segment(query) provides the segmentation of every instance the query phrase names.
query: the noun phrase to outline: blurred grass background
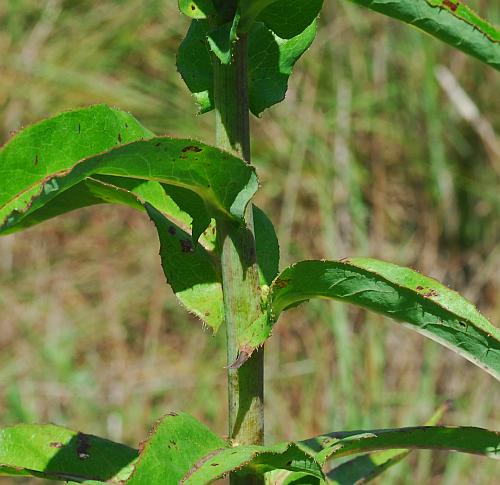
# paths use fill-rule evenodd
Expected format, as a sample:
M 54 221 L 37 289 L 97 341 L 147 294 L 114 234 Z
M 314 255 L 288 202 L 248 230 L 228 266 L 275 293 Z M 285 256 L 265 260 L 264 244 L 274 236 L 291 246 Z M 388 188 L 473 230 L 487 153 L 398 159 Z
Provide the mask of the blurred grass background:
M 414 268 L 440 279 L 465 294 L 494 322 L 500 322 L 500 201 L 499 190 L 500 74 L 412 29 L 341 0 L 326 2 L 317 40 L 292 77 L 286 103 L 265 112 L 263 119 L 253 121 L 253 153 L 263 186 L 256 202 L 269 213 L 280 235 L 283 266 L 298 259 L 371 255 Z M 70 214 L 22 233 L 0 239 L 0 425 L 20 422 L 52 422 L 137 445 L 153 422 L 168 410 L 183 409 L 225 435 L 226 404 L 224 334 L 212 337 L 182 311 L 167 286 L 160 267 L 157 236 L 147 218 L 124 208 L 101 207 Z M 333 303 L 314 302 L 288 313 L 278 325 L 266 349 L 266 440 L 301 439 L 327 430 L 420 425 L 444 399 L 452 398 L 456 404 L 445 423 L 499 428 L 500 387 L 492 378 L 447 350 L 383 318 Z M 191 136 L 213 143 L 213 115 L 194 117 L 195 106 L 175 69 L 175 52 L 188 25 L 172 0 L 1 0 L 0 5 L 0 139 L 5 141 L 13 130 L 66 109 L 103 101 L 131 111 L 146 125 L 160 134 Z M 496 484 L 500 473 L 498 462 L 456 454 L 418 452 L 379 481 L 384 484 Z M 442 88 L 435 74 L 444 65 L 478 107 L 477 116 L 468 121 L 459 113 L 464 103 L 451 84 L 442 74 Z M 500 3 L 469 0 L 468 4 L 500 23 Z M 4 478 L 1 483 L 28 483 Z

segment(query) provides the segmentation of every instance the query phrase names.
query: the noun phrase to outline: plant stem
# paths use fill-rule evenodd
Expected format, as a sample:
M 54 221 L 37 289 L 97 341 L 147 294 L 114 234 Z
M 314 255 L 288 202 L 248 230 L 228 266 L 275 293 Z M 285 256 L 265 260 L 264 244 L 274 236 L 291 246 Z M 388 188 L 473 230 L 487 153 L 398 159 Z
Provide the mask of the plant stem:
M 218 221 L 217 227 L 221 256 L 222 274 L 227 340 L 227 361 L 229 367 L 238 357 L 238 330 L 247 326 L 257 319 L 261 311 L 258 274 L 253 226 L 252 210 L 249 205 L 246 215 L 246 228 L 227 221 Z M 228 150 L 240 156 L 246 161 L 250 162 L 250 143 L 247 77 L 247 36 L 241 34 L 234 47 L 234 56 L 230 65 L 222 65 L 214 58 L 214 97 L 216 116 L 216 137 L 218 147 Z M 239 444 L 262 444 L 264 433 L 263 398 L 263 347 L 253 353 L 251 357 L 238 369 L 228 369 L 229 419 L 229 433 L 232 440 Z M 264 483 L 259 477 L 251 478 L 246 476 L 243 483 Z M 231 484 L 242 483 L 237 476 L 231 476 Z

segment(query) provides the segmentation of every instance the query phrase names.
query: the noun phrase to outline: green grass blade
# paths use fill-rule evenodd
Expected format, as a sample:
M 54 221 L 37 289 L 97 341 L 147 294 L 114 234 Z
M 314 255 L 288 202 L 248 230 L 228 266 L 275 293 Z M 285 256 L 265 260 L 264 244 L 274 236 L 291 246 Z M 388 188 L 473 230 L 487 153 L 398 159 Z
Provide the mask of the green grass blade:
M 209 220 L 206 216 L 207 210 L 224 217 L 242 220 L 246 205 L 257 189 L 257 179 L 253 168 L 239 159 L 229 154 L 195 141 L 160 137 L 154 138 L 128 114 L 102 106 L 66 113 L 35 125 L 23 131 L 8 142 L 0 151 L 0 232 L 11 232 L 26 218 L 64 193 L 69 210 L 76 208 L 81 198 L 83 207 L 96 198 L 96 194 L 82 196 L 82 188 L 78 186 L 89 178 L 111 177 L 122 179 L 145 182 L 151 181 L 193 192 L 200 201 L 199 206 L 206 206 L 203 217 L 206 224 Z M 115 194 L 112 185 L 98 196 L 105 202 L 115 202 Z M 227 184 L 227 176 L 231 176 L 231 184 Z M 71 191 L 77 187 L 73 197 Z
M 453 350 L 488 372 L 496 378 L 500 380 L 500 331 L 481 315 L 472 304 L 455 292 L 433 279 L 422 275 L 411 269 L 368 258 L 353 258 L 342 261 L 305 261 L 297 263 L 284 270 L 274 282 L 270 292 L 270 308 L 273 320 L 284 310 L 311 298 L 332 298 L 366 308 L 389 317 L 395 320 L 408 323 L 411 328 Z
M 356 3 L 381 13 L 413 25 L 447 43 L 473 56 L 500 71 L 500 30 L 495 26 L 484 20 L 472 10 L 463 1 L 451 0 L 350 0 Z
M 137 451 L 124 445 L 112 442 L 102 438 L 73 431 L 65 428 L 52 425 L 34 425 L 22 424 L 0 430 L 0 475 L 28 475 L 51 479 L 68 480 L 90 480 L 105 481 L 109 483 L 119 483 L 129 475 L 132 463 L 137 457 Z

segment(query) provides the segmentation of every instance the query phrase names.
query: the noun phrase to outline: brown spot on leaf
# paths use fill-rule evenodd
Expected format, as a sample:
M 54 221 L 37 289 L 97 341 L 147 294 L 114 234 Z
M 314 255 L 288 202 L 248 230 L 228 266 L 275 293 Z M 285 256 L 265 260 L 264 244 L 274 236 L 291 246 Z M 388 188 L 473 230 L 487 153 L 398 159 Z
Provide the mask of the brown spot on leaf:
M 187 253 L 193 252 L 194 250 L 193 244 L 191 240 L 189 239 L 182 239 L 184 240 L 180 240 L 180 244 L 182 252 Z
M 419 286 L 416 287 L 417 292 L 418 291 L 421 291 L 425 288 L 423 287 L 419 285 Z
M 34 165 L 37 166 L 39 161 L 38 155 L 35 156 Z
M 178 416 L 178 413 L 174 411 L 167 413 L 167 416 L 175 417 Z
M 64 444 L 61 442 L 51 442 L 50 445 L 50 447 L 54 448 L 58 448 L 59 449 L 64 447 Z
M 455 12 L 457 9 L 459 5 L 459 2 L 455 3 L 451 0 L 443 0 L 443 6 L 448 7 L 451 11 Z
M 197 153 L 202 151 L 202 149 L 198 147 L 191 145 L 183 148 L 182 151 L 184 153 L 189 152 L 193 152 Z
M 76 438 L 77 446 L 76 452 L 78 457 L 83 460 L 90 458 L 90 436 L 82 433 L 78 433 Z
M 291 279 L 284 279 L 278 278 L 275 282 L 274 284 L 279 288 L 283 289 L 284 288 L 289 284 L 290 280 Z
M 121 143 L 122 143 L 122 138 L 121 133 L 118 133 L 118 142 Z

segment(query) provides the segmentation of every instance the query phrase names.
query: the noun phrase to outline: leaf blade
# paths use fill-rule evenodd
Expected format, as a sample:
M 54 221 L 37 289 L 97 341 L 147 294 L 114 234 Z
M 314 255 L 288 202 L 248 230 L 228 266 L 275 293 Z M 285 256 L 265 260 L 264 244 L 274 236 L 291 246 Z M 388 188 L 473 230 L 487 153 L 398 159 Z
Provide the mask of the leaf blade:
M 259 116 L 264 110 L 284 99 L 288 86 L 288 82 L 294 66 L 298 60 L 311 45 L 316 35 L 316 24 L 314 20 L 304 31 L 289 39 L 282 39 L 269 29 L 261 22 L 255 22 L 248 33 L 248 79 L 249 101 L 250 110 L 255 116 Z M 213 70 L 208 39 L 209 33 L 209 24 L 202 20 L 193 20 L 186 35 L 179 48 L 177 59 L 177 69 L 198 104 L 200 113 L 206 113 L 214 109 L 214 101 Z M 222 56 L 226 61 L 227 57 Z
M 473 427 L 421 426 L 392 429 L 374 430 L 333 433 L 320 438 L 322 448 L 316 456 L 317 462 L 324 463 L 331 458 L 338 458 L 354 454 L 387 449 L 429 449 L 460 452 L 485 456 L 496 459 L 500 459 L 500 432 Z
M 379 476 L 393 466 L 399 463 L 411 453 L 412 450 L 404 449 L 389 450 L 379 451 L 356 457 L 330 470 L 327 474 L 328 483 L 335 485 L 359 485 L 363 483 L 367 483 Z M 427 426 L 435 426 L 440 422 L 445 413 L 449 410 L 451 403 L 446 401 L 425 424 Z
M 12 139 L 0 152 L 0 232 L 10 232 L 28 216 L 68 190 L 80 187 L 90 177 L 115 177 L 115 184 L 121 189 L 121 180 L 128 183 L 132 180 L 150 181 L 190 191 L 197 195 L 210 210 L 225 217 L 242 220 L 246 205 L 257 189 L 257 180 L 253 167 L 229 154 L 195 141 L 160 137 L 143 139 L 151 134 L 125 113 L 102 106 L 98 106 L 60 115 L 28 128 Z M 102 189 L 99 197 L 94 193 L 83 199 L 82 205 L 96 204 L 106 191 Z M 68 203 L 68 210 L 78 208 L 79 193 L 73 203 Z M 112 200 L 115 195 L 112 187 L 108 187 L 107 193 Z M 115 146 L 118 142 L 115 136 L 122 142 L 127 141 L 125 145 Z M 225 174 L 231 174 L 231 183 L 227 183 Z M 36 170 L 32 170 L 33 159 L 36 163 Z M 142 196 L 150 197 L 143 190 Z M 203 215 L 206 223 L 210 218 Z M 132 199 L 124 198 L 126 204 Z M 137 208 L 138 202 L 131 202 Z M 205 228 L 197 228 L 198 233 Z
M 500 30 L 496 27 L 482 19 L 462 2 L 454 0 L 350 0 L 353 2 L 412 25 L 480 60 L 500 71 Z
M 367 258 L 353 258 L 343 261 L 303 261 L 291 266 L 282 272 L 272 285 L 270 295 L 270 310 L 274 321 L 284 309 L 311 298 L 332 298 L 357 305 L 387 316 L 397 321 L 405 322 L 412 328 L 458 353 L 500 380 L 500 331 L 478 312 L 472 304 L 453 291 L 435 280 L 424 276 L 411 269 Z
M 0 430 L 0 462 L 2 466 L 1 474 L 10 475 L 24 475 L 39 476 L 51 479 L 83 479 L 103 481 L 118 482 L 127 476 L 129 468 L 137 456 L 137 450 L 128 447 L 102 438 L 77 432 L 61 427 L 53 425 L 32 425 L 22 424 Z M 13 468 L 10 472 L 7 467 Z

